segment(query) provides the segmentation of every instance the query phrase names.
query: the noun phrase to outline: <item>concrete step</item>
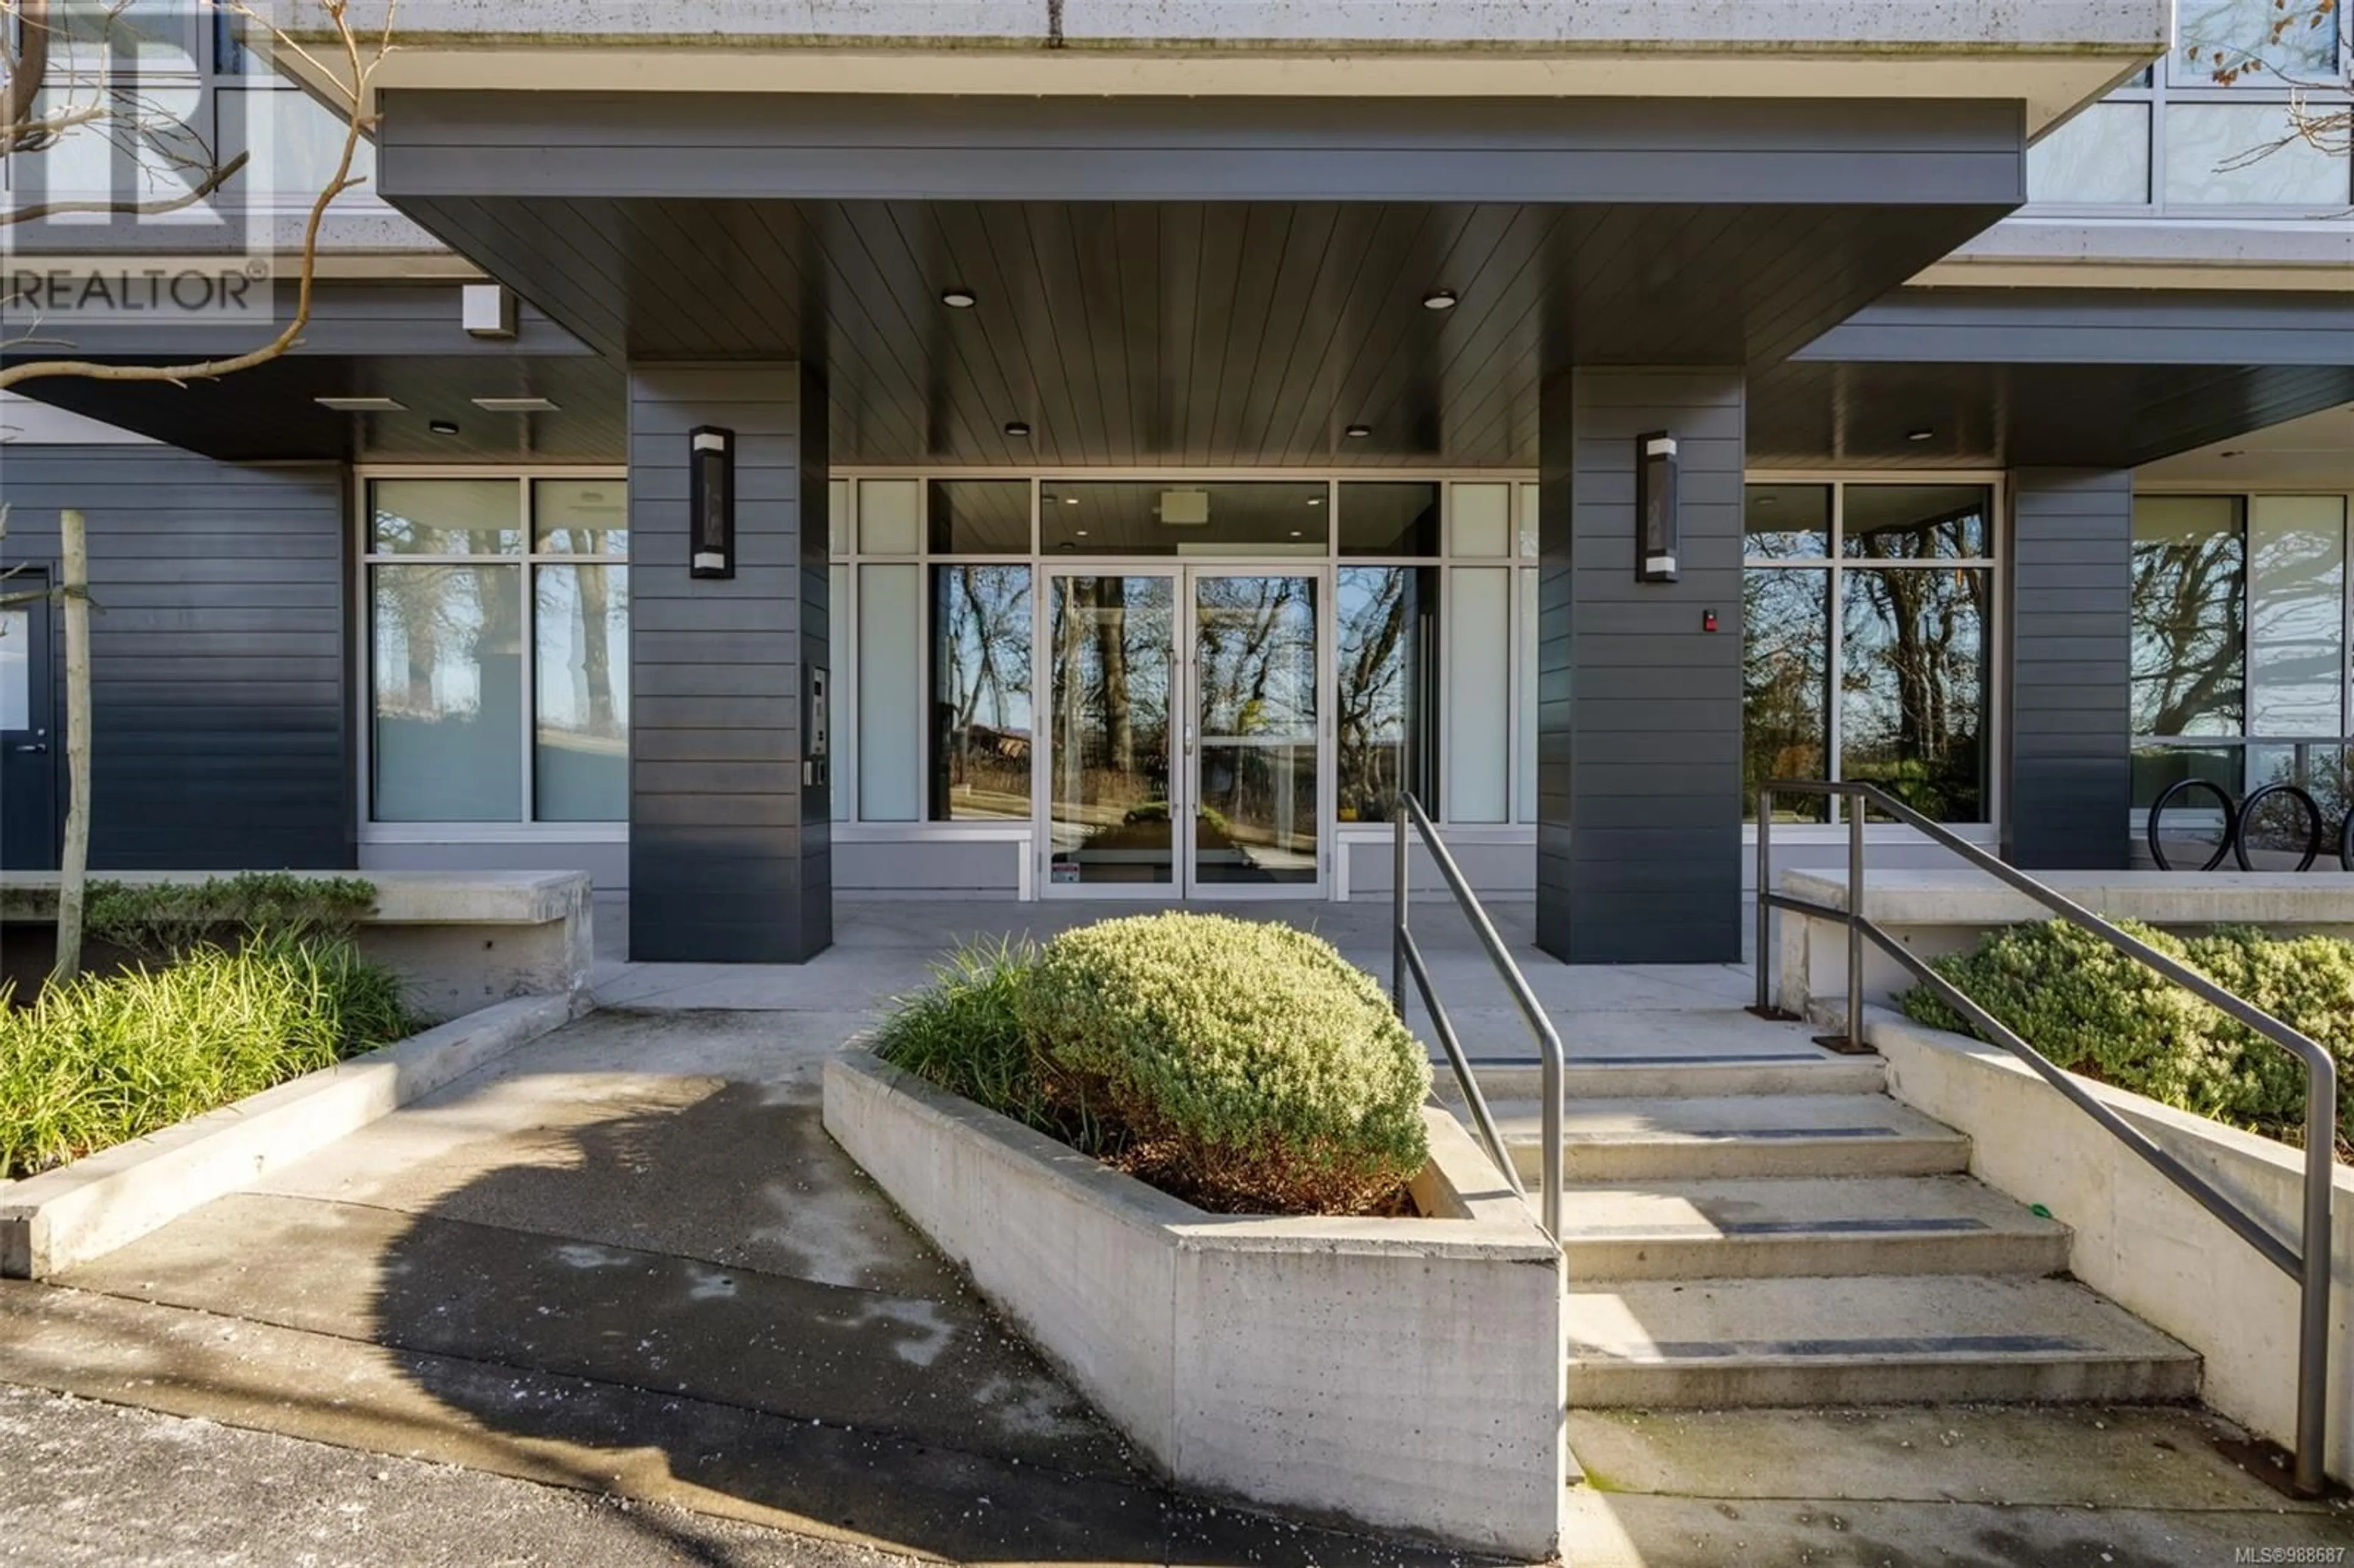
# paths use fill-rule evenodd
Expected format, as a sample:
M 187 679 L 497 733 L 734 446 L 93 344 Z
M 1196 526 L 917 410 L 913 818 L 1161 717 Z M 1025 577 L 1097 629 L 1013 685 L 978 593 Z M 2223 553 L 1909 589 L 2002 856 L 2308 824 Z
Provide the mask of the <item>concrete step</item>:
M 1570 1280 L 1644 1279 L 1923 1274 L 2044 1276 L 2062 1272 L 2068 1266 L 2070 1231 L 1970 1178 L 1950 1175 L 1890 1178 L 1785 1178 L 1572 1186 L 1565 1192 L 1564 1244 Z
M 1958 1171 L 1967 1165 L 1967 1138 L 1882 1096 L 1830 1095 L 1573 1100 L 1564 1117 L 1564 1172 L 1567 1181 L 1702 1180 L 1744 1177 L 1923 1175 Z M 1490 1102 L 1519 1170 L 1528 1179 L 1542 1171 L 1542 1120 L 1537 1102 Z
M 1962 1276 L 1627 1282 L 1573 1289 L 1566 1300 L 1569 1406 L 1709 1408 L 1966 1402 L 2175 1401 L 2196 1396 L 2201 1378 L 2199 1356 L 2073 1280 Z
M 1565 1071 L 1567 1103 L 1596 1098 L 1877 1094 L 1884 1088 L 1884 1063 L 1876 1055 L 1842 1055 L 1812 1051 L 1763 1055 L 1671 1054 L 1573 1061 Z M 1473 1062 L 1474 1076 L 1489 1101 L 1538 1098 L 1542 1093 L 1541 1068 L 1522 1062 Z M 1458 1106 L 1463 1098 L 1454 1075 L 1443 1059 L 1434 1061 L 1435 1093 L 1443 1104 Z

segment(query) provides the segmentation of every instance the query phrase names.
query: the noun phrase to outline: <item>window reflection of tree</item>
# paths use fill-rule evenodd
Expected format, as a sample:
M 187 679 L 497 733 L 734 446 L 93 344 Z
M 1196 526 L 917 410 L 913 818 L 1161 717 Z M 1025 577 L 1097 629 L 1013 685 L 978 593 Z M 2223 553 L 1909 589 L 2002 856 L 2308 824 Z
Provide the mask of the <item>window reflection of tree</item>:
M 1754 814 L 1756 790 L 1771 778 L 1808 779 L 1828 776 L 1829 572 L 1821 569 L 1767 569 L 1748 571 L 1744 582 L 1744 800 Z M 1824 820 L 1826 801 L 1796 798 L 1776 808 L 1803 820 Z
M 1982 813 L 1982 728 L 1988 574 L 1980 568 L 1850 570 L 1844 582 L 1843 778 L 1879 785 L 1924 813 L 1944 820 L 1972 820 Z
M 1384 822 L 1391 818 L 1397 792 L 1406 786 L 1411 727 L 1415 567 L 1342 568 L 1338 597 L 1338 672 L 1335 723 L 1340 820 Z
M 937 635 L 934 698 L 937 723 L 934 819 L 1027 817 L 1030 811 L 1031 585 L 1028 567 L 960 565 L 935 567 Z
M 1054 767 L 1056 815 L 1068 818 L 1070 808 L 1166 800 L 1168 675 L 1172 655 L 1171 601 L 1166 579 L 1082 577 L 1056 578 L 1051 656 L 1056 755 Z
M 2132 558 L 2132 691 L 2135 733 L 2150 736 L 2238 732 L 2245 710 L 2244 649 L 2244 537 L 2234 528 L 2193 535 L 2136 540 Z

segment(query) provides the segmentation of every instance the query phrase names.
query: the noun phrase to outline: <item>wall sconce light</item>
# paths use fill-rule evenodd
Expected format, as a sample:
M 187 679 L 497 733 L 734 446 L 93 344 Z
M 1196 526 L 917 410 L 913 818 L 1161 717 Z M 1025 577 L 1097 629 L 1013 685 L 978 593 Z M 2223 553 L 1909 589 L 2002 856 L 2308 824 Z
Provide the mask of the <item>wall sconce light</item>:
M 704 425 L 690 431 L 690 577 L 726 579 L 735 576 L 735 500 L 733 476 L 733 431 Z
M 1636 503 L 1638 539 L 1637 580 L 1647 583 L 1671 583 L 1678 580 L 1678 442 L 1669 432 L 1655 432 L 1637 437 L 1638 454 Z

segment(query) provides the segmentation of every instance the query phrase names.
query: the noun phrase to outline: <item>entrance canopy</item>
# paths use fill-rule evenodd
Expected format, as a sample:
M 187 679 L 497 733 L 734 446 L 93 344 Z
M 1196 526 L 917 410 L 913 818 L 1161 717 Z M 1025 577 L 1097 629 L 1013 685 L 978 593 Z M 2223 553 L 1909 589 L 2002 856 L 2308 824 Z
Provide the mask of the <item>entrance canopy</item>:
M 387 95 L 380 168 L 385 196 L 591 345 L 620 360 L 801 360 L 829 385 L 835 461 L 1250 465 L 1362 461 L 1533 463 L 1540 377 L 1573 364 L 1762 366 L 1777 362 L 2016 207 L 2023 196 L 2024 134 L 2019 103 L 1877 101 L 1052 99 L 399 90 Z

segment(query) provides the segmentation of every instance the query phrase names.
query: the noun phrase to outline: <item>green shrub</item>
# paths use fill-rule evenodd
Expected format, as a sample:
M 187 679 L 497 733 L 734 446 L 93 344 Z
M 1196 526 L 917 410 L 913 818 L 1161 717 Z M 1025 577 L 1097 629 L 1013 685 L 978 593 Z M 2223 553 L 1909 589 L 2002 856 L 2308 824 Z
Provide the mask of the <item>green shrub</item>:
M 966 944 L 932 967 L 933 983 L 921 991 L 894 999 L 892 1011 L 878 1032 L 874 1049 L 881 1058 L 944 1089 L 1038 1128 L 1061 1136 L 1070 1129 L 1039 1087 L 1018 1010 L 1021 990 L 1038 956 L 1029 940 Z
M 25 1176 L 163 1128 L 408 1033 L 410 1022 L 393 976 L 362 958 L 346 938 L 263 935 L 239 950 L 198 946 L 168 968 L 87 976 L 46 988 L 30 1007 L 16 1008 L 0 989 L 0 1176 Z
M 131 885 L 104 879 L 90 883 L 87 895 L 85 927 L 88 936 L 150 959 L 163 960 L 207 943 L 233 938 L 250 941 L 268 934 L 346 934 L 376 906 L 376 889 L 372 883 L 358 877 L 306 878 L 284 872 L 247 872 L 201 882 Z
M 1990 931 L 1975 952 L 1935 960 L 1936 970 L 1994 1017 L 2062 1066 L 2211 1118 L 2301 1142 L 2306 1078 L 2299 1059 L 2077 926 L 2056 920 Z M 2223 927 L 2186 939 L 2126 919 L 2118 926 L 2323 1044 L 2338 1063 L 2340 1142 L 2354 1133 L 2354 943 L 2326 937 L 2277 938 L 2250 928 Z M 1897 999 L 1906 1014 L 1932 1026 L 1970 1033 L 1965 1023 L 1925 988 L 1915 987 Z
M 1065 933 L 1046 945 L 1018 995 L 1041 1091 L 1067 1115 L 1101 1119 L 1121 1141 L 1120 1161 L 1134 1172 L 1208 1208 L 1271 1213 L 1355 1213 L 1391 1202 L 1428 1157 L 1421 1108 L 1431 1084 L 1426 1054 L 1392 1012 L 1378 985 L 1319 938 L 1287 927 L 1185 912 L 1107 921 Z

